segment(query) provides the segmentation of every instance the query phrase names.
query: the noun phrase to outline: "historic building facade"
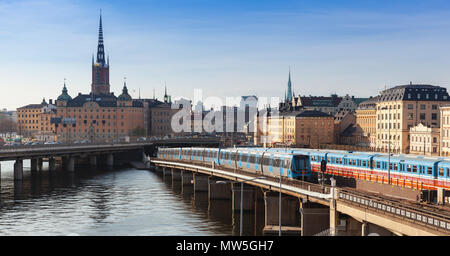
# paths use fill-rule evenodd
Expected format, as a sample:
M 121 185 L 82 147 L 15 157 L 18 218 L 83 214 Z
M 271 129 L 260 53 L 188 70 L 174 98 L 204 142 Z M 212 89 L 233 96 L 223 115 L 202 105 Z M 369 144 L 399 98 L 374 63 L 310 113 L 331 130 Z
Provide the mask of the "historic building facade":
M 417 126 L 410 128 L 410 154 L 428 155 L 439 156 L 440 146 L 440 129 L 436 127 L 433 128 L 422 125 L 420 122 Z
M 17 109 L 17 133 L 25 138 L 34 139 L 42 141 L 51 141 L 55 140 L 54 128 L 50 123 L 51 118 L 56 114 L 56 108 L 51 99 L 48 104 L 44 99 L 41 104 L 31 104 L 21 107 Z
M 97 50 L 97 56 L 96 61 L 92 60 L 92 77 L 91 92 L 88 94 L 79 93 L 76 97 L 72 98 L 69 94 L 65 83 L 61 94 L 56 101 L 56 113 L 51 122 L 55 127 L 55 132 L 60 140 L 66 142 L 71 142 L 83 140 L 87 140 L 91 142 L 112 142 L 140 136 L 145 136 L 144 117 L 144 106 L 142 101 L 133 99 L 129 94 L 125 80 L 122 92 L 123 93 L 116 97 L 113 92 L 110 92 L 109 74 L 109 59 L 105 59 L 105 54 L 103 37 L 102 20 L 100 15 L 99 36 Z
M 377 114 L 376 105 L 379 97 L 377 96 L 360 103 L 358 107 L 355 111 L 356 115 L 356 129 L 354 135 L 355 139 L 354 139 L 356 146 L 367 147 L 368 149 L 375 150 L 376 148 L 376 128 Z
M 449 156 L 450 154 L 450 105 L 444 105 L 446 106 L 441 106 L 440 111 L 440 155 L 443 156 Z
M 407 85 L 398 86 L 382 91 L 376 105 L 377 120 L 376 125 L 376 146 L 377 150 L 387 152 L 390 144 L 391 153 L 409 153 L 411 149 L 410 146 L 410 129 L 420 123 L 427 127 L 436 128 L 440 128 L 440 107 L 449 103 L 449 96 L 446 88 L 430 85 L 411 84 Z

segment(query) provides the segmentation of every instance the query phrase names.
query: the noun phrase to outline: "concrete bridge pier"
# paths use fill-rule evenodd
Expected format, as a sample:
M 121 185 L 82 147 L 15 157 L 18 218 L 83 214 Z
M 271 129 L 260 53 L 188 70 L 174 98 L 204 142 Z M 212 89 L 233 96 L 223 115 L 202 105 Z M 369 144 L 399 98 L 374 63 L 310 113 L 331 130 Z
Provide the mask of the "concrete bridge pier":
M 214 177 L 209 177 L 208 186 L 208 196 L 209 200 L 228 200 L 232 198 L 231 185 L 231 183 L 227 182 L 222 183 L 218 183 L 216 182 L 220 180 L 219 179 Z
M 193 176 L 194 191 L 197 192 L 208 192 L 208 184 L 209 180 L 208 176 L 202 174 L 196 173 L 194 173 Z
M 165 167 L 163 167 L 163 171 L 164 179 L 166 176 L 170 176 L 172 175 L 171 168 Z
M 182 185 L 192 185 L 193 183 L 192 184 L 193 177 L 193 173 L 189 171 L 186 171 L 182 170 L 181 173 L 181 177 Z
M 32 158 L 31 161 L 31 168 L 30 168 L 32 172 L 34 172 L 38 171 L 38 158 Z
M 282 235 L 300 235 L 301 231 L 300 224 L 301 226 L 300 206 L 299 199 L 295 197 L 284 195 L 282 195 L 281 200 L 281 209 L 282 213 L 281 220 L 281 231 Z M 264 193 L 265 209 L 265 221 L 264 234 L 278 235 L 280 228 L 280 220 L 279 216 L 280 206 L 280 197 L 279 192 L 274 192 L 268 191 Z
M 75 170 L 75 157 L 71 156 L 69 157 L 68 157 L 67 161 L 66 170 L 69 172 L 74 172 Z
M 338 220 L 338 216 L 331 217 L 330 209 L 320 204 L 307 202 L 306 203 L 302 202 L 300 205 L 301 222 L 302 234 L 304 236 L 312 236 L 317 234 L 323 231 L 330 230 L 330 235 L 334 235 L 337 229 L 337 224 L 334 225 L 334 227 L 331 227 L 330 220 L 333 219 L 336 221 Z
M 109 154 L 107 155 L 107 159 L 106 163 L 108 167 L 113 167 L 114 165 L 114 158 L 113 154 Z
M 251 211 L 254 209 L 256 192 L 254 187 L 244 184 L 243 187 L 243 204 L 242 202 L 243 207 L 243 211 Z M 240 211 L 241 205 L 241 183 L 233 183 L 232 186 L 232 205 L 233 211 Z
M 92 168 L 93 167 L 97 166 L 97 156 L 93 155 L 95 156 L 90 156 L 89 159 L 89 164 Z
M 38 158 L 38 170 L 41 171 L 43 170 L 43 158 Z
M 367 222 L 363 221 L 361 225 L 361 236 L 367 236 L 369 233 L 368 234 L 369 230 L 369 224 Z
M 21 159 L 17 159 L 14 164 L 14 180 L 22 180 L 23 178 L 23 160 Z
M 189 171 L 182 170 L 181 173 L 181 180 L 182 194 L 188 194 L 193 192 L 193 173 Z
M 52 157 L 50 157 L 49 160 L 49 171 L 55 171 L 56 169 L 56 159 Z
M 181 171 L 174 168 L 172 168 L 171 171 L 172 178 L 172 182 L 177 181 L 181 181 Z

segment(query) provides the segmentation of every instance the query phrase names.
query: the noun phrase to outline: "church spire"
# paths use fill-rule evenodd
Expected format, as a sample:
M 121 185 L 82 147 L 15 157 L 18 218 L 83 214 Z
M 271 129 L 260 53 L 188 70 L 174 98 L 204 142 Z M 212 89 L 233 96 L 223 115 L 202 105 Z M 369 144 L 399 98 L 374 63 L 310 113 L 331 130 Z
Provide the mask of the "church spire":
M 287 97 L 287 101 L 291 102 L 292 100 L 292 91 L 291 76 L 290 67 L 289 69 L 289 75 L 288 82 Z
M 99 30 L 98 44 L 97 53 L 97 63 L 105 65 L 105 57 L 104 46 L 103 37 L 102 20 L 102 16 L 101 11 L 100 9 L 100 13 Z
M 164 102 L 166 103 L 170 102 L 169 101 L 167 93 L 167 87 L 165 83 L 165 87 Z

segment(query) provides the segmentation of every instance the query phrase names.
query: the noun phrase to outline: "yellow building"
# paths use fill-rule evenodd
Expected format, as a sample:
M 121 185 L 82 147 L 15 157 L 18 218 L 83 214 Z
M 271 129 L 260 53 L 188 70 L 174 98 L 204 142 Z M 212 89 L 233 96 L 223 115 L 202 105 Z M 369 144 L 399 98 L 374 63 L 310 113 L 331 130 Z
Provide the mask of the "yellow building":
M 356 131 L 354 135 L 356 137 L 355 140 L 356 145 L 359 146 L 366 147 L 372 150 L 376 149 L 376 122 L 377 118 L 376 111 L 376 104 L 380 96 L 378 96 L 369 99 L 369 100 L 362 102 L 356 110 Z
M 45 129 L 49 129 L 51 127 L 49 118 L 47 118 L 51 111 L 50 109 L 56 108 L 52 103 L 48 104 L 44 99 L 41 104 L 30 104 L 23 107 L 17 108 L 17 112 L 18 134 L 26 138 L 37 139 L 43 141 L 48 140 L 42 137 L 43 132 L 44 134 Z M 51 133 L 52 133 L 52 130 L 46 130 Z
M 376 149 L 379 151 L 387 152 L 390 144 L 391 153 L 410 153 L 410 129 L 420 123 L 426 126 L 434 128 L 439 127 L 440 123 L 440 106 L 444 105 L 449 103 L 449 96 L 446 89 L 442 87 L 429 85 L 418 85 L 412 84 L 406 85 L 398 86 L 382 91 L 376 105 L 376 112 L 377 116 L 376 127 Z

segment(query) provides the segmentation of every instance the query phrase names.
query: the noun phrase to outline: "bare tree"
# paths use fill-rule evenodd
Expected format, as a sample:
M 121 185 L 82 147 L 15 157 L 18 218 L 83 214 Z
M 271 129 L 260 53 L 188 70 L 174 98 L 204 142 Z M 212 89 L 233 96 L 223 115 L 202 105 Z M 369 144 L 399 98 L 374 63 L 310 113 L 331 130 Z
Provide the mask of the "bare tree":
M 0 113 L 0 134 L 11 133 L 18 131 L 17 130 L 17 123 L 7 114 Z

